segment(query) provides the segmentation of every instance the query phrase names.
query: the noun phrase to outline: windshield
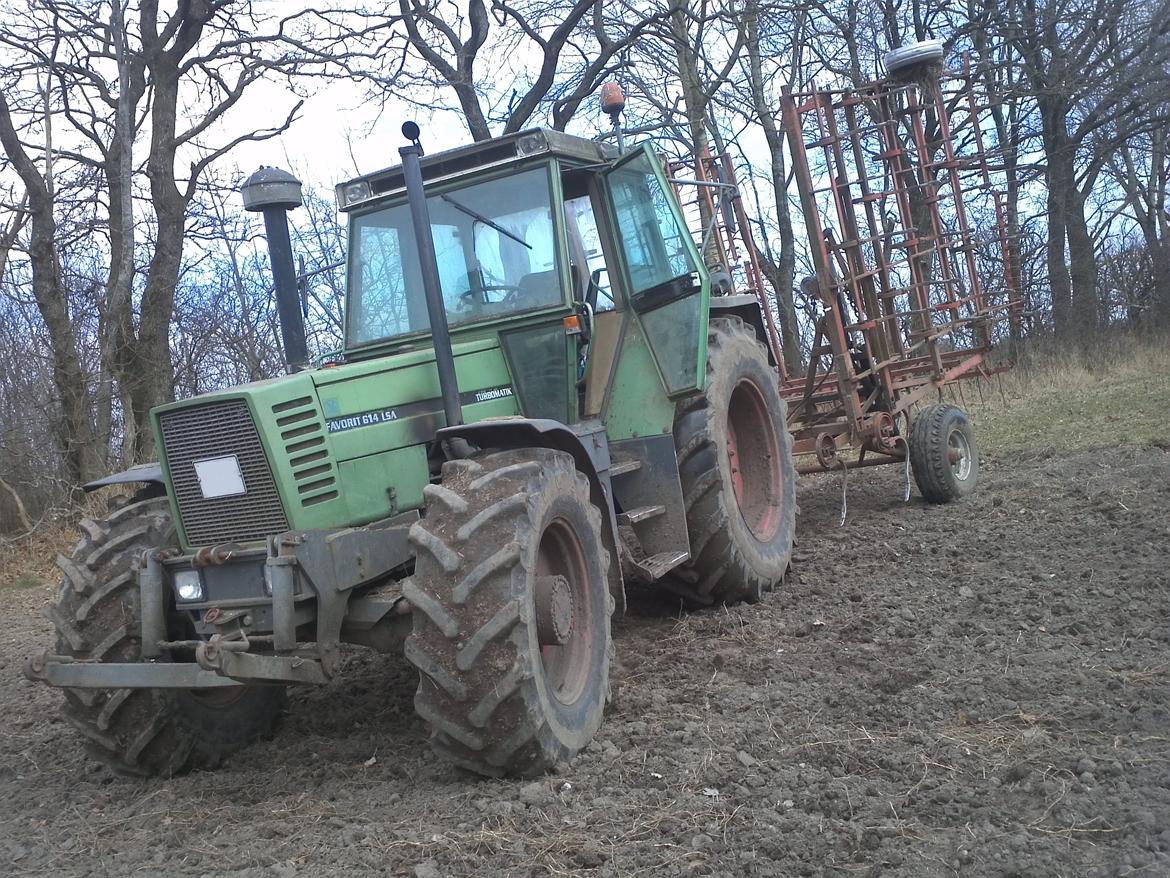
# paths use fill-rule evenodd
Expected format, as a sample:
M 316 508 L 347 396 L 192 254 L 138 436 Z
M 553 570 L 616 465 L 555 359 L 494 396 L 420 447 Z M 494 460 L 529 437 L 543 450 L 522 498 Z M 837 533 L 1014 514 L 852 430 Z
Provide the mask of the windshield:
M 554 229 L 549 169 L 542 167 L 494 180 L 454 189 L 427 198 L 444 303 L 450 325 L 557 305 L 563 301 Z M 394 336 L 430 330 L 409 206 L 403 203 L 352 220 L 347 341 L 351 347 Z

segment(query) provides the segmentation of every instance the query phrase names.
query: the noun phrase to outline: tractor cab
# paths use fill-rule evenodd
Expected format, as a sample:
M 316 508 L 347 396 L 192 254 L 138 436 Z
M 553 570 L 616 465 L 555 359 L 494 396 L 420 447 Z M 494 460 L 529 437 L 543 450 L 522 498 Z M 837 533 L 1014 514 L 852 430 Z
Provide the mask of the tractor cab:
M 554 131 L 533 130 L 421 159 L 430 231 L 448 331 L 454 346 L 484 338 L 499 339 L 523 415 L 571 424 L 588 417 L 603 417 L 621 334 L 635 320 L 669 397 L 695 391 L 701 385 L 709 279 L 659 162 L 645 145 L 618 159 L 609 147 Z M 337 186 L 338 205 L 349 215 L 348 289 L 345 328 L 345 360 L 359 361 L 431 344 L 432 332 L 425 297 L 420 252 L 401 166 L 372 174 Z

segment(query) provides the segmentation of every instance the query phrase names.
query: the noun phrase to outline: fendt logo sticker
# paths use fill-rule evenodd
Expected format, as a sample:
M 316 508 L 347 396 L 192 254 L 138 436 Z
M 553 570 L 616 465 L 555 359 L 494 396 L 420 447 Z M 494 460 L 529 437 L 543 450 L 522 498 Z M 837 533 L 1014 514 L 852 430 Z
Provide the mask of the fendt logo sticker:
M 396 421 L 405 418 L 428 414 L 440 414 L 442 410 L 442 400 L 437 398 L 407 404 L 400 406 L 362 412 L 330 419 L 327 423 L 328 432 L 332 434 L 359 428 Z M 502 385 L 496 387 L 467 392 L 460 394 L 460 404 L 467 405 L 514 397 L 512 386 Z

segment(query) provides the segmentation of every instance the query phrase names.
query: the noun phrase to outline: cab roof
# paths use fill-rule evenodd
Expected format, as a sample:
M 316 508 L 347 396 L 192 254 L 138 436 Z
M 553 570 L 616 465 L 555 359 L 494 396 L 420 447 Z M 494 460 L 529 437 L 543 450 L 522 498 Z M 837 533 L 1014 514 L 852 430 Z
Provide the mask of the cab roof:
M 578 161 L 604 163 L 617 157 L 617 150 L 610 145 L 546 128 L 533 128 L 425 156 L 420 161 L 424 180 L 435 181 L 490 167 L 500 166 L 539 156 L 571 158 Z M 336 187 L 337 206 L 341 211 L 348 211 L 368 202 L 406 191 L 402 169 L 400 164 L 343 182 Z

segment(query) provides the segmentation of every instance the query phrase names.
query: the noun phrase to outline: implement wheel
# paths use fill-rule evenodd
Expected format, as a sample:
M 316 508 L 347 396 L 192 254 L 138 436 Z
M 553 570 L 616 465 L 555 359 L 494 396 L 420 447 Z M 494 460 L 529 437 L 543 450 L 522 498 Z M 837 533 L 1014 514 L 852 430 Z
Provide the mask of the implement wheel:
M 90 754 L 121 774 L 170 776 L 193 769 L 215 767 L 224 756 L 271 732 L 286 700 L 283 687 L 251 686 L 205 690 L 153 689 L 64 689 L 63 716 L 85 736 Z M 141 662 L 138 584 L 132 566 L 145 549 L 174 546 L 177 541 L 166 496 L 131 502 L 101 521 L 83 520 L 84 535 L 69 557 L 59 556 L 58 563 L 64 575 L 57 598 L 49 613 L 57 632 L 57 653 L 80 659 L 107 662 Z M 182 619 L 172 616 L 175 637 L 194 636 L 181 630 Z
M 781 580 L 790 562 L 795 524 L 795 477 L 785 403 L 779 396 L 776 373 L 752 329 L 736 317 L 712 319 L 708 337 L 708 358 L 705 393 L 679 405 L 674 429 L 692 556 L 666 585 L 689 602 L 698 606 L 755 600 Z
M 613 607 L 607 576 L 610 559 L 601 539 L 601 512 L 590 502 L 589 485 L 567 453 L 538 448 L 497 453 L 444 464 L 441 484 L 424 488 L 428 515 L 412 527 L 409 538 L 417 550 L 415 571 L 403 588 L 413 610 L 412 633 L 405 644 L 406 657 L 420 672 L 415 709 L 430 727 L 432 747 L 442 758 L 484 775 L 536 776 L 587 746 L 600 725 L 609 692 L 608 678 L 612 647 L 610 620 Z
M 979 462 L 973 429 L 965 413 L 954 405 L 934 404 L 921 411 L 913 422 L 909 438 L 910 460 L 916 482 L 924 498 L 931 503 L 946 503 L 974 493 L 979 471 Z

